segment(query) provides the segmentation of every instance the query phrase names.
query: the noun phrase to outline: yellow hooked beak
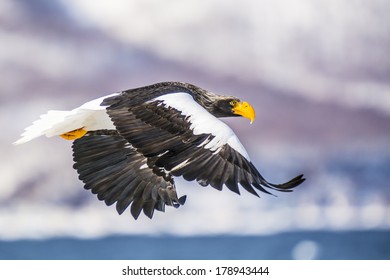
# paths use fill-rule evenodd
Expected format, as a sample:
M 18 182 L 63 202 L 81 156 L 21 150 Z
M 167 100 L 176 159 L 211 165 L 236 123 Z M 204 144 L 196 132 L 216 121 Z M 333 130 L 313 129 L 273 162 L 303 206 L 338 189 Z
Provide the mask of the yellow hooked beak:
M 246 118 L 250 119 L 250 123 L 252 124 L 255 118 L 255 111 L 251 105 L 249 103 L 245 102 L 236 102 L 236 103 L 233 108 L 232 111 L 234 114 L 240 115 Z

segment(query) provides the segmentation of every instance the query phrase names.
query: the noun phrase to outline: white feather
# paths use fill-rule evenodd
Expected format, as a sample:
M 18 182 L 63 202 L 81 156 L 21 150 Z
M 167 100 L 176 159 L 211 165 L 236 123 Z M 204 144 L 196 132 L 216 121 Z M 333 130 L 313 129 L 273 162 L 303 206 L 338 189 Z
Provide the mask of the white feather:
M 190 164 L 189 159 L 187 159 L 185 160 L 174 167 L 169 171 L 172 172 L 177 170 L 181 168 L 183 168 L 189 164 L 189 162 Z
M 147 163 L 145 163 L 139 167 L 140 170 L 148 168 L 148 167 Z
M 204 108 L 194 100 L 192 96 L 186 93 L 178 92 L 180 93 L 174 93 L 163 95 L 154 99 L 153 101 L 157 100 L 162 101 L 165 107 L 171 107 L 181 111 L 182 115 L 188 116 L 191 123 L 190 127 L 195 135 L 203 134 L 210 134 L 215 137 L 203 147 L 214 152 L 218 151 L 223 145 L 227 144 L 238 152 L 247 159 L 250 160 L 249 155 L 235 134 L 229 126 L 212 115 Z
M 105 98 L 119 94 L 115 93 L 88 102 L 70 111 L 59 111 L 51 110 L 46 114 L 41 116 L 39 120 L 34 121 L 32 125 L 26 128 L 21 138 L 14 143 L 15 145 L 22 144 L 43 135 L 50 137 L 56 136 L 81 128 L 83 128 L 88 131 L 102 129 L 116 129 L 106 112 L 106 106 L 101 106 L 101 104 Z

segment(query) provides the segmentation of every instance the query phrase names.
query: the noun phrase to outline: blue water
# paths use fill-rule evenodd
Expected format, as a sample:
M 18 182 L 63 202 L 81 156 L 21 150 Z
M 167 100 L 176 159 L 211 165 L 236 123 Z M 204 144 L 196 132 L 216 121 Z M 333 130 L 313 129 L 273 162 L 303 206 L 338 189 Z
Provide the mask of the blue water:
M 338 232 L 319 232 L 296 232 L 284 233 L 267 236 L 206 236 L 186 237 L 164 236 L 155 237 L 141 236 L 113 236 L 95 239 L 57 238 L 53 239 L 39 240 L 0 241 L 0 259 L 74 259 L 78 260 L 87 259 L 219 259 L 292 259 L 294 248 L 304 241 L 309 241 L 316 245 L 317 251 L 315 259 L 390 259 L 390 231 L 360 231 Z

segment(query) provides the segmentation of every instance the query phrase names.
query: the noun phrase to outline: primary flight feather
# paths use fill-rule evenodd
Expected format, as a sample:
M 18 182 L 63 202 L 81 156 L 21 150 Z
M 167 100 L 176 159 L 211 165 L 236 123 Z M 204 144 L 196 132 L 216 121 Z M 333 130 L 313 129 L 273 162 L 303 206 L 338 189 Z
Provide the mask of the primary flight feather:
M 239 185 L 258 197 L 256 190 L 267 193 L 269 189 L 286 192 L 302 183 L 305 179 L 300 175 L 283 184 L 273 184 L 266 181 L 253 165 L 246 150 L 230 127 L 217 118 L 223 117 L 240 116 L 250 119 L 252 123 L 255 118 L 255 112 L 251 105 L 234 97 L 215 94 L 188 83 L 174 82 L 165 82 L 139 88 L 127 90 L 90 101 L 71 111 L 50 111 L 26 129 L 22 136 L 15 144 L 21 144 L 43 135 L 48 137 L 59 136 L 69 140 L 74 140 L 73 147 L 74 166 L 85 185 L 85 189 L 89 189 L 108 205 L 116 204 L 117 211 L 121 215 L 129 205 L 132 216 L 137 219 L 142 211 L 151 219 L 155 210 L 164 211 L 166 205 L 177 207 L 184 204 L 186 196 L 178 197 L 174 181 L 174 176 L 180 176 L 189 181 L 195 180 L 202 186 L 210 185 L 220 191 L 224 185 L 234 193 L 240 193 Z

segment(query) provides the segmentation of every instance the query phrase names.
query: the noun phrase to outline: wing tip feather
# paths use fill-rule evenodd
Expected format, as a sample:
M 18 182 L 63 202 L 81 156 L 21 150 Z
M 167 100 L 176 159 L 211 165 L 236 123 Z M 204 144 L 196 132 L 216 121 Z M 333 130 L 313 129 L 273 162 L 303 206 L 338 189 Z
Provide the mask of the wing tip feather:
M 303 183 L 306 179 L 306 178 L 302 177 L 305 175 L 301 174 L 300 174 L 287 182 L 282 184 L 274 184 L 268 183 L 271 187 L 273 189 L 284 192 L 290 192 L 294 190 L 292 189 Z

